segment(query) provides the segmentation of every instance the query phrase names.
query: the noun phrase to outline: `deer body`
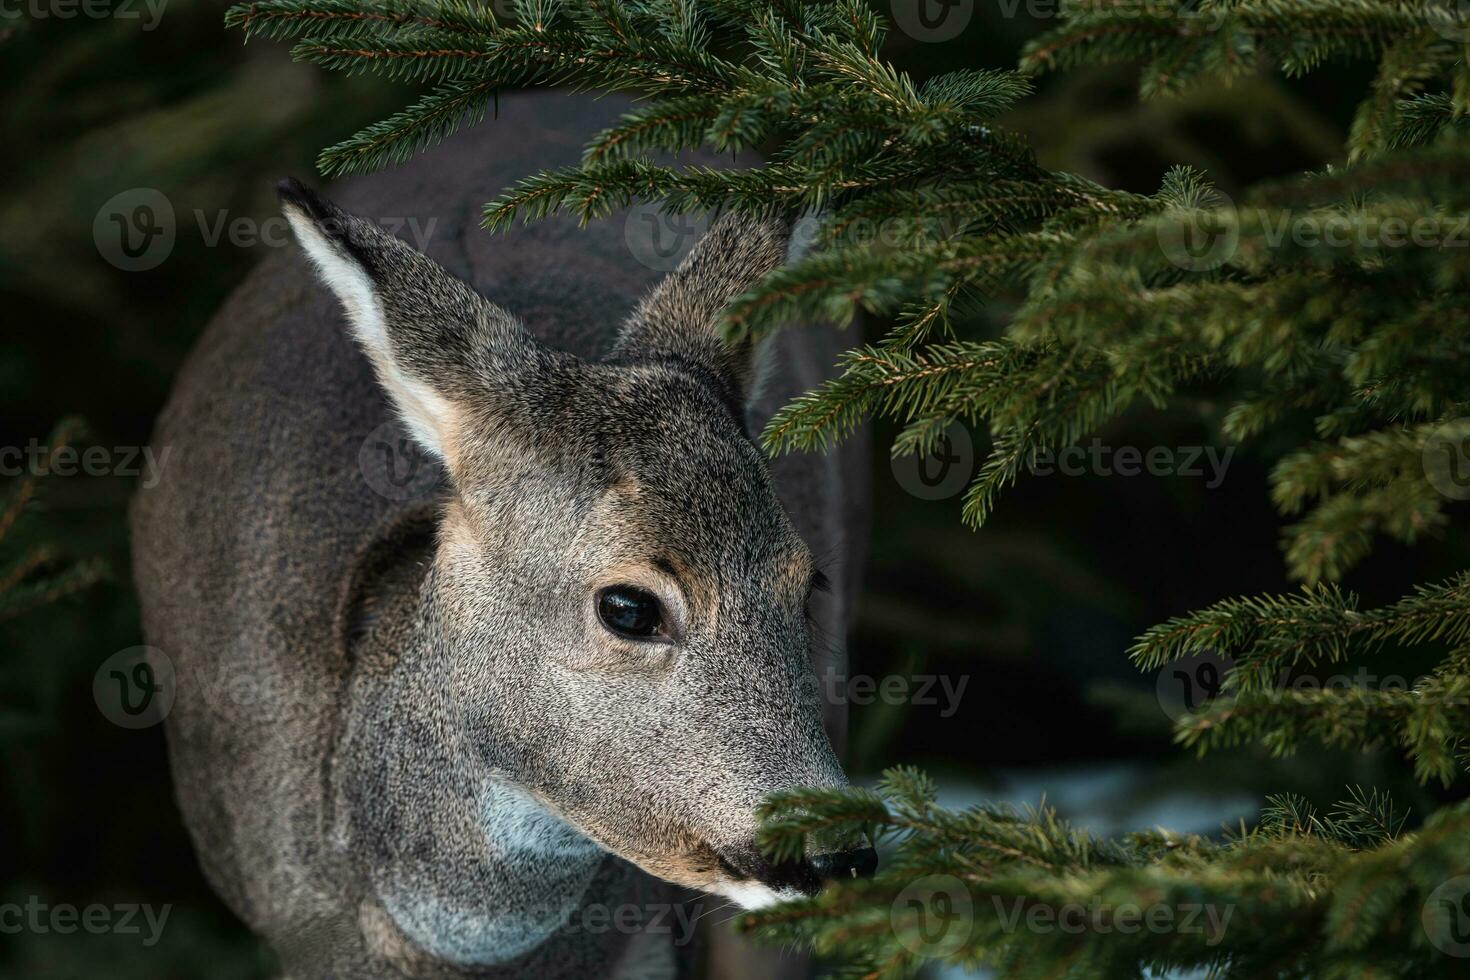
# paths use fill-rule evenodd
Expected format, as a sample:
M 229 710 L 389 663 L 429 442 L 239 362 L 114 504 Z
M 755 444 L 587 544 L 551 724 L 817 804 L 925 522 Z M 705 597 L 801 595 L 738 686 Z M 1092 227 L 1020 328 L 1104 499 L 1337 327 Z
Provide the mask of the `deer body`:
M 773 868 L 753 850 L 751 805 L 775 788 L 843 780 L 827 740 L 843 741 L 841 706 L 818 700 L 810 672 L 840 671 L 863 539 L 865 462 L 860 441 L 832 455 L 764 460 L 738 429 L 755 432 L 776 407 L 825 378 L 842 346 L 831 329 L 795 328 L 775 337 L 759 390 L 748 352 L 725 350 L 708 333 L 709 312 L 768 270 L 784 241 L 775 227 L 714 227 L 705 256 L 664 282 L 628 250 L 621 215 L 584 229 L 553 219 L 495 236 L 478 230 L 479 204 L 530 172 L 575 162 L 581 143 L 627 103 L 538 92 L 504 100 L 498 116 L 397 169 L 334 189 L 343 210 L 423 232 L 425 260 L 300 188 L 282 194 L 301 243 L 265 260 L 214 319 L 182 371 L 154 438 L 172 450 L 170 469 L 133 504 L 134 563 L 148 641 L 173 661 L 178 691 L 166 726 L 178 800 L 208 879 L 228 904 L 277 949 L 290 976 L 677 976 L 691 965 L 668 908 L 703 889 L 747 906 L 813 888 L 817 877 L 862 870 L 852 841 L 813 845 L 802 869 Z M 633 928 L 587 928 L 587 909 L 635 908 Z M 816 565 L 832 587 L 803 597 Z

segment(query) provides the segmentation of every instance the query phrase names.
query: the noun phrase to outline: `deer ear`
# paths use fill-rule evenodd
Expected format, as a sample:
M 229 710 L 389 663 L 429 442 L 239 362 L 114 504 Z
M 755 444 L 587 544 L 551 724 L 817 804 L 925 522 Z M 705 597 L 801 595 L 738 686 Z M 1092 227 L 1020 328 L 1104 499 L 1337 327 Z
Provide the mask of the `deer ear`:
M 424 450 L 445 461 L 453 475 L 466 403 L 484 404 L 510 377 L 524 376 L 528 364 L 537 361 L 539 346 L 511 315 L 488 301 L 442 267 L 371 222 L 348 213 L 293 179 L 277 185 L 283 212 L 323 282 L 342 302 L 354 335 L 371 362 L 380 382 L 414 438 Z
M 751 217 L 729 212 L 719 218 L 678 266 L 650 291 L 622 327 L 611 356 L 615 361 L 638 362 L 674 361 L 693 368 L 712 383 L 739 418 L 757 385 L 759 353 L 749 338 L 727 343 L 718 332 L 721 315 L 728 303 L 786 261 L 791 229 L 788 221 L 774 216 Z

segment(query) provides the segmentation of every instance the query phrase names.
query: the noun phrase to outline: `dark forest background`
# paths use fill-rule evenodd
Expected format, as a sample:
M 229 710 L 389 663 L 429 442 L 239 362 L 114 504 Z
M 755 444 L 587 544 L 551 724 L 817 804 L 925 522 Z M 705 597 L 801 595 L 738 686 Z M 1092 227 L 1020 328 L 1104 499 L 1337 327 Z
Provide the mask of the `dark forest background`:
M 919 763 L 946 777 L 957 792 L 1008 798 L 1047 789 L 1063 801 L 1086 773 L 1128 771 L 1124 792 L 1106 802 L 1122 822 L 1162 794 L 1192 793 L 1220 821 L 1245 815 L 1238 803 L 1288 788 L 1327 803 L 1353 782 L 1390 788 L 1409 806 L 1426 794 L 1376 755 L 1314 755 L 1310 766 L 1248 750 L 1198 761 L 1174 748 L 1152 677 L 1137 672 L 1124 653 L 1143 628 L 1230 595 L 1287 589 L 1262 456 L 1270 443 L 1236 450 L 1220 487 L 1198 477 L 1025 476 L 982 532 L 961 527 L 958 498 L 921 500 L 892 475 L 884 430 L 874 433 L 874 525 L 866 595 L 852 646 L 856 673 L 968 676 L 958 710 L 943 718 L 938 706 L 873 704 L 854 708 L 850 764 L 858 780 L 896 761 Z M 156 17 L 142 4 L 113 4 L 113 17 L 63 16 L 36 0 L 23 20 L 0 20 L 0 160 L 0 298 L 6 323 L 0 357 L 0 446 L 22 447 L 73 415 L 87 424 L 82 445 L 141 446 L 177 367 L 220 300 L 273 245 L 208 241 L 220 216 L 258 223 L 277 214 L 272 186 L 281 175 L 312 176 L 315 152 L 408 102 L 412 92 L 374 78 L 344 78 L 291 62 L 284 45 L 243 42 L 222 27 L 223 1 L 170 0 Z M 60 601 L 0 622 L 0 902 L 171 904 L 161 942 L 145 949 L 138 936 L 0 935 L 0 976 L 248 977 L 269 975 L 272 961 L 206 888 L 173 804 L 161 727 L 132 731 L 110 723 L 93 701 L 92 676 L 109 655 L 142 642 L 128 572 L 125 507 L 137 481 L 121 476 L 46 477 L 36 502 L 2 544 L 6 560 L 44 542 L 66 560 L 101 560 L 108 577 Z M 1338 65 L 1296 82 L 1261 76 L 1171 101 L 1139 104 L 1127 66 L 1045 79 L 1007 123 L 1028 136 L 1046 167 L 1075 171 L 1112 187 L 1152 193 L 1173 163 L 1204 168 L 1228 194 L 1256 180 L 1333 162 L 1369 69 Z M 962 67 L 1013 67 L 1024 41 L 1048 26 L 1054 4 L 978 0 L 968 29 L 946 43 L 920 43 L 895 30 L 886 55 L 918 79 Z M 93 232 L 100 210 L 115 196 L 142 187 L 163 192 L 178 220 L 168 259 L 148 271 L 124 272 L 104 259 Z M 1413 554 L 1387 543 L 1346 582 L 1376 605 L 1463 566 L 1454 534 Z M 1101 437 L 1111 447 L 1195 447 L 1208 437 L 1199 416 L 1176 410 L 1166 417 L 1129 417 Z M 1076 816 L 1103 821 L 1100 800 L 1083 792 Z

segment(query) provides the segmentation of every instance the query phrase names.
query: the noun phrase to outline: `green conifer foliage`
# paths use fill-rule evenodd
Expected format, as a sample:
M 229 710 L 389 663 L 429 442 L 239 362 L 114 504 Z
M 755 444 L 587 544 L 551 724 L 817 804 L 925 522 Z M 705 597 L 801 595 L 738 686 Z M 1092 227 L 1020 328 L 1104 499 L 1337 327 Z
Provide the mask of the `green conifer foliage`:
M 858 308 L 893 320 L 885 337 L 846 353 L 841 376 L 781 410 L 762 437 L 771 451 L 826 447 L 875 414 L 902 424 L 894 452 L 928 452 L 956 419 L 989 431 L 988 455 L 963 500 L 963 520 L 980 525 L 1036 454 L 1074 444 L 1134 405 L 1163 406 L 1202 382 L 1229 393 L 1218 436 L 1231 443 L 1309 431 L 1281 454 L 1271 475 L 1274 503 L 1289 519 L 1282 551 L 1300 592 L 1227 600 L 1146 631 L 1130 654 L 1143 669 L 1206 653 L 1230 658 L 1220 697 L 1177 723 L 1178 741 L 1203 750 L 1254 742 L 1284 754 L 1303 744 L 1399 746 L 1420 780 L 1450 783 L 1464 776 L 1470 704 L 1470 571 L 1371 610 L 1336 582 L 1384 537 L 1411 544 L 1445 528 L 1448 507 L 1470 496 L 1470 24 L 1464 4 L 1426 0 L 1099 0 L 1066 3 L 1058 26 L 1026 47 L 1018 71 L 961 70 L 918 85 L 879 56 L 885 25 L 861 0 L 516 0 L 505 18 L 466 0 L 263 0 L 233 7 L 227 20 L 252 36 L 297 39 L 296 57 L 332 69 L 416 80 L 427 90 L 413 105 L 323 152 L 322 172 L 342 175 L 394 163 L 489 110 L 498 89 L 535 83 L 633 91 L 644 98 L 619 124 L 591 138 L 580 166 L 532 176 L 484 208 L 489 229 L 562 211 L 588 220 L 641 200 L 661 200 L 669 211 L 783 208 L 808 215 L 817 248 L 732 303 L 725 329 L 752 336 L 811 319 L 849 320 Z M 1272 798 L 1258 825 L 1217 841 L 1153 831 L 1099 841 L 1044 810 L 942 809 L 923 774 L 895 768 L 876 790 L 789 793 L 767 805 L 766 844 L 777 854 L 795 852 L 809 829 L 850 825 L 887 840 L 894 850 L 879 876 L 746 916 L 744 925 L 775 941 L 809 943 L 859 976 L 903 975 L 929 959 L 992 967 L 1005 977 L 1124 977 L 1172 967 L 1205 967 L 1222 977 L 1443 977 L 1470 950 L 1459 930 L 1470 873 L 1470 805 L 1447 806 L 1411 826 L 1382 794 L 1356 789 L 1326 814 L 1293 797 Z M 1117 61 L 1138 64 L 1140 97 L 1165 98 L 1198 83 L 1265 71 L 1306 74 L 1332 58 L 1376 64 L 1337 166 L 1254 187 L 1232 203 L 1199 172 L 1176 167 L 1152 196 L 1126 193 L 1039 166 L 1025 142 L 995 122 L 1029 95 L 1031 75 Z M 1432 652 L 1439 666 L 1408 688 L 1300 688 L 1280 684 L 1291 672 L 1386 660 L 1413 647 Z M 738 172 L 654 163 L 649 154 L 702 145 L 726 152 L 759 146 L 766 162 Z M 974 301 L 998 298 L 1015 304 L 1001 336 L 971 329 Z M 1126 928 L 1129 908 L 1170 912 L 1174 928 Z M 1030 916 L 1060 916 L 1090 908 L 1079 928 L 1029 928 Z

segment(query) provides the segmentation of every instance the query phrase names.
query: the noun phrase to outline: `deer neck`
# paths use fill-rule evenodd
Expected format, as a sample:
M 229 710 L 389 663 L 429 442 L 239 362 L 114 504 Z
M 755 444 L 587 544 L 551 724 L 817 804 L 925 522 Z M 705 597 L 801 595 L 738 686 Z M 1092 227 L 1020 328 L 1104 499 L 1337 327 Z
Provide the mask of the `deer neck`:
M 432 646 L 443 641 L 442 617 L 433 602 L 432 572 L 426 574 L 416 601 L 383 596 L 370 627 L 358 635 L 342 736 L 333 775 L 341 832 L 351 860 L 367 868 L 372 898 L 411 945 L 436 959 L 467 967 L 493 966 L 523 958 L 551 940 L 579 907 L 600 899 L 589 890 L 611 857 L 467 743 L 464 710 L 435 666 Z

